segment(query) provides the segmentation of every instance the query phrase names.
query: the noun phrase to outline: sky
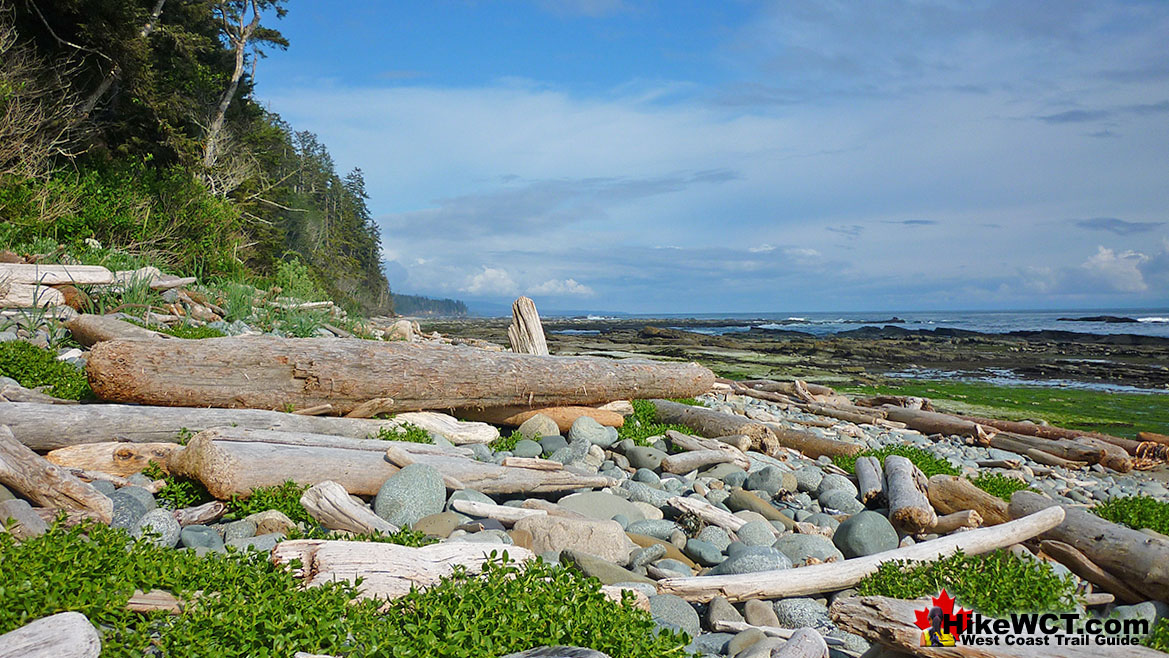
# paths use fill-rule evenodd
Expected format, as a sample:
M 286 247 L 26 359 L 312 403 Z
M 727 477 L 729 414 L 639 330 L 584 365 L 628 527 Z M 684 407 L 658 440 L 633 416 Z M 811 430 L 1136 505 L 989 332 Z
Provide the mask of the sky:
M 895 2 L 696 0 L 430 0 L 414 2 L 295 0 L 285 18 L 272 22 L 292 43 L 257 64 L 257 98 L 297 128 L 318 133 L 342 171 L 361 167 L 382 238 L 385 269 L 394 291 L 499 304 L 527 294 L 542 308 L 657 313 L 1116 308 L 1169 307 L 1169 2 L 926 0 Z

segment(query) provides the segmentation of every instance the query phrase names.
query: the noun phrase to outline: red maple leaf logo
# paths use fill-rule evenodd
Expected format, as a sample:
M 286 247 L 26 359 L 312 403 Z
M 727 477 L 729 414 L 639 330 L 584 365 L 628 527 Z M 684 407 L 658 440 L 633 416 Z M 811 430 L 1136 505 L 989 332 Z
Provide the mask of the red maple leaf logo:
M 932 606 L 936 606 L 941 608 L 947 619 L 956 619 L 958 624 L 958 633 L 965 631 L 969 624 L 972 611 L 960 607 L 955 614 L 954 609 L 955 600 L 943 589 L 939 596 L 932 598 Z M 925 631 L 931 627 L 929 616 L 930 608 L 915 610 L 915 625 Z

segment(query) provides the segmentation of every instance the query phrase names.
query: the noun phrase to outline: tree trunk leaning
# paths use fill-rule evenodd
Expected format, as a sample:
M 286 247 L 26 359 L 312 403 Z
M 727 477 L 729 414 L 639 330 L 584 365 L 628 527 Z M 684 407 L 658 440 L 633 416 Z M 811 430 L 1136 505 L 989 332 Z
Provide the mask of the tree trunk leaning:
M 119 340 L 98 343 L 89 354 L 86 372 L 97 396 L 113 401 L 170 406 L 207 406 L 237 408 L 281 409 L 291 404 L 301 408 L 329 403 L 342 415 L 373 398 L 388 398 L 394 401 L 389 411 L 527 406 L 592 405 L 633 397 L 685 397 L 706 393 L 714 381 L 713 373 L 700 365 L 581 357 L 559 357 L 493 352 L 466 347 L 347 339 L 292 339 L 269 337 L 182 341 Z
M 97 658 L 102 653 L 99 632 L 83 614 L 76 612 L 63 612 L 36 620 L 10 632 L 0 635 L 0 658 Z
M 543 329 L 534 301 L 527 297 L 522 296 L 512 304 L 513 320 L 507 331 L 509 339 L 513 352 L 526 354 L 545 355 L 549 354 Z
M 6 426 L 0 425 L 0 483 L 12 489 L 31 502 L 43 507 L 54 507 L 87 512 L 105 524 L 112 521 L 112 501 L 95 488 L 72 475 L 64 469 L 49 462 L 16 440 Z
M 1143 602 L 1146 598 L 1132 589 L 1127 584 L 1094 563 L 1086 556 L 1072 546 L 1063 542 L 1052 540 L 1043 540 L 1040 544 L 1041 551 L 1068 568 L 1079 577 L 1112 594 L 1121 602 L 1127 604 L 1135 604 Z
M 897 455 L 888 455 L 885 460 L 884 469 L 890 521 L 897 529 L 906 534 L 916 534 L 924 532 L 936 524 L 937 516 L 926 495 L 927 483 L 926 478 L 916 466 L 907 458 Z

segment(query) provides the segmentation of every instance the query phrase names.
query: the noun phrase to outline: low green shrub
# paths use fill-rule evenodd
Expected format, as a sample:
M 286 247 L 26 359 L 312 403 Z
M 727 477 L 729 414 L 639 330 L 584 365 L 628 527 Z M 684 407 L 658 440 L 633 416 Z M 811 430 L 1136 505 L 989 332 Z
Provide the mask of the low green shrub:
M 1004 548 L 984 555 L 968 556 L 961 553 L 927 564 L 896 561 L 883 563 L 875 573 L 862 580 L 856 587 L 858 594 L 910 599 L 937 595 L 943 588 L 962 605 L 987 615 L 994 616 L 1017 612 L 1067 611 L 1074 608 L 1075 581 L 1069 576 L 1059 576 L 1047 563 L 1019 557 Z
M 1102 518 L 1135 529 L 1142 529 L 1147 528 L 1162 534 L 1169 534 L 1169 503 L 1164 502 L 1145 495 L 1119 497 L 1097 504 L 1092 511 Z
M 977 487 L 1005 501 L 1009 502 L 1012 494 L 1017 491 L 1031 489 L 1028 485 L 1020 479 L 1014 478 L 998 473 L 982 473 L 969 480 Z
M 650 446 L 649 437 L 664 435 L 667 430 L 673 430 L 688 434 L 694 433 L 691 429 L 683 425 L 662 423 L 658 422 L 656 409 L 649 400 L 633 400 L 634 415 L 625 419 L 624 425 L 618 429 L 619 440 L 632 439 L 636 445 Z
M 897 455 L 905 457 L 915 464 L 923 473 L 927 477 L 940 474 L 949 475 L 958 475 L 960 471 L 947 460 L 936 456 L 927 450 L 912 445 L 891 445 L 880 448 L 863 451 L 854 456 L 840 455 L 831 458 L 834 464 L 850 473 L 855 473 L 855 465 L 857 458 L 870 456 L 875 457 L 883 463 L 886 456 Z
M 260 487 L 253 490 L 250 496 L 245 499 L 234 495 L 227 505 L 229 512 L 237 518 L 242 518 L 252 514 L 272 509 L 283 512 L 291 521 L 311 525 L 316 524 L 300 503 L 300 498 L 308 487 L 289 480 L 278 486 Z
M 493 452 L 513 451 L 518 441 L 524 438 L 517 430 L 513 430 L 509 435 L 505 436 L 502 435 L 498 438 L 492 441 L 489 446 Z
M 213 498 L 202 484 L 197 481 L 172 475 L 165 472 L 152 460 L 142 472 L 145 476 L 155 480 L 162 479 L 166 484 L 155 496 L 160 505 L 168 509 L 175 510 L 197 506 L 211 501 Z
M 55 353 L 23 341 L 9 341 L 0 343 L 0 375 L 12 378 L 26 388 L 48 386 L 47 392 L 51 395 L 64 399 L 79 400 L 93 395 L 84 372 L 69 363 L 57 360 Z
M 681 655 L 686 637 L 656 630 L 648 613 L 604 598 L 598 581 L 538 561 L 523 569 L 502 559 L 488 563 L 482 576 L 472 577 L 461 571 L 424 592 L 415 591 L 396 601 L 356 600 L 357 587 L 339 581 L 303 589 L 290 570 L 271 564 L 266 553 L 252 551 L 200 557 L 191 552 L 157 547 L 144 540 L 133 541 L 124 531 L 87 523 L 69 529 L 58 525 L 44 535 L 18 543 L 8 534 L 0 534 L 0 634 L 63 610 L 81 612 L 100 629 L 104 658 L 125 658 L 149 655 L 210 658 L 290 656 L 297 651 L 345 656 L 349 658 L 442 656 L 461 657 L 497 656 L 535 646 L 564 644 L 590 647 L 616 657 L 643 658 Z M 135 590 L 167 589 L 189 603 L 183 615 L 141 614 L 128 611 L 125 605 Z
M 1158 651 L 1169 653 L 1169 618 L 1161 618 L 1154 626 L 1149 636 L 1145 642 L 1146 646 Z
M 174 327 L 150 324 L 130 318 L 129 322 L 138 326 L 169 335 L 179 338 L 188 339 L 203 339 L 225 337 L 225 333 L 212 327 L 187 325 L 179 325 Z
M 406 422 L 394 428 L 382 427 L 374 434 L 369 435 L 367 438 L 389 441 L 402 441 L 426 444 L 435 444 L 434 437 L 426 430 L 411 423 Z

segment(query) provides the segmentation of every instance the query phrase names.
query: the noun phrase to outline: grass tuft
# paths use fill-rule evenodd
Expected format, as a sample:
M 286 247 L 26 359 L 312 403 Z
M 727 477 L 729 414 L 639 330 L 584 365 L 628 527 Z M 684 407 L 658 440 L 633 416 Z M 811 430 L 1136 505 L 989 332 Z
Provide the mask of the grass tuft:
M 384 427 L 379 428 L 377 432 L 368 436 L 369 439 L 377 439 L 387 441 L 401 441 L 425 444 L 435 444 L 434 438 L 429 431 L 410 423 L 406 422 L 394 428 Z
M 691 429 L 685 426 L 677 424 L 667 424 L 658 422 L 655 406 L 647 400 L 632 400 L 634 414 L 625 420 L 624 425 L 618 429 L 619 440 L 631 439 L 636 444 L 642 446 L 650 446 L 649 437 L 664 435 L 667 430 L 673 430 L 688 434 L 694 433 Z M 679 402 L 688 403 L 681 400 L 675 400 Z

